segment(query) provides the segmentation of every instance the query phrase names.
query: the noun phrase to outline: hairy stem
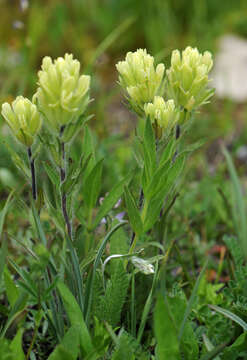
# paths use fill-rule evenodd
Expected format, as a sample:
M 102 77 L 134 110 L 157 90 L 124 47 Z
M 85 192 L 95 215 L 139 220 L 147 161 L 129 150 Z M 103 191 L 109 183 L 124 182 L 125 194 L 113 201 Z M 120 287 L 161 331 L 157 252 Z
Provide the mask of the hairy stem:
M 63 191 L 62 190 L 61 197 L 61 201 L 63 216 L 66 224 L 67 230 L 70 240 L 72 240 L 72 230 L 68 214 L 67 209 L 67 200 L 66 193 Z M 65 181 L 66 177 L 66 159 L 65 146 L 64 142 L 61 142 L 61 161 L 60 174 L 60 178 L 61 184 Z M 61 127 L 60 136 L 61 136 L 64 130 L 64 127 Z
M 31 147 L 30 147 L 27 149 L 29 161 L 31 171 L 32 183 L 32 195 L 34 200 L 36 200 L 37 196 L 36 182 L 35 171 L 34 159 L 32 158 L 32 154 Z

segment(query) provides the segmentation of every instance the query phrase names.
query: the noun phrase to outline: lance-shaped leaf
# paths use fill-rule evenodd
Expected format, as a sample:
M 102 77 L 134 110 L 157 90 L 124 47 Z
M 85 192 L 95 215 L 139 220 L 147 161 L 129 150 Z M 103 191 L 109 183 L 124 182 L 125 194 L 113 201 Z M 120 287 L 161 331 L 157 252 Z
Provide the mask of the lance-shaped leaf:
M 127 187 L 125 187 L 125 197 L 126 205 L 130 223 L 133 229 L 133 230 L 138 236 L 142 234 L 143 232 L 143 225 L 139 210 L 132 195 Z

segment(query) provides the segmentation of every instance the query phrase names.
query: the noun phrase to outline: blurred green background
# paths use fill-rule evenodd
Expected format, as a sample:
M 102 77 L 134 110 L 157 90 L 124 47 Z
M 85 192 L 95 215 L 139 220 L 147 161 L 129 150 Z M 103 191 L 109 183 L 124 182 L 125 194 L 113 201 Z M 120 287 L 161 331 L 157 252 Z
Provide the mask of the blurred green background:
M 123 104 L 123 95 L 117 81 L 116 62 L 124 58 L 127 51 L 133 51 L 140 47 L 145 48 L 155 57 L 156 61 L 163 61 L 168 67 L 171 51 L 176 48 L 181 49 L 189 45 L 198 47 L 200 51 L 210 50 L 214 55 L 217 51 L 219 37 L 230 32 L 247 38 L 247 0 L 189 0 L 31 0 L 0 0 L 1 11 L 0 34 L 0 102 L 12 101 L 14 97 L 21 94 L 31 98 L 35 91 L 37 79 L 36 73 L 45 54 L 54 57 L 63 56 L 65 52 L 72 52 L 81 63 L 83 72 L 92 75 L 92 95 L 94 99 L 89 108 L 89 112 L 95 114 L 90 124 L 95 134 L 95 140 L 98 144 L 98 151 L 108 159 L 106 163 L 105 189 L 109 188 L 118 177 L 126 171 L 126 165 L 131 157 L 131 137 L 137 120 Z M 201 113 L 197 115 L 193 133 L 189 134 L 192 141 L 202 137 L 207 138 L 206 144 L 194 157 L 189 166 L 188 177 L 195 180 L 212 175 L 217 168 L 221 169 L 222 157 L 219 151 L 219 144 L 222 139 L 235 150 L 247 140 L 244 130 L 247 117 L 245 104 L 236 104 L 230 100 L 218 100 L 214 97 L 211 104 L 205 107 Z M 0 122 L 0 193 L 5 199 L 7 187 L 13 188 L 17 180 L 23 185 L 23 181 L 11 161 L 5 142 L 12 142 L 8 128 L 1 117 Z

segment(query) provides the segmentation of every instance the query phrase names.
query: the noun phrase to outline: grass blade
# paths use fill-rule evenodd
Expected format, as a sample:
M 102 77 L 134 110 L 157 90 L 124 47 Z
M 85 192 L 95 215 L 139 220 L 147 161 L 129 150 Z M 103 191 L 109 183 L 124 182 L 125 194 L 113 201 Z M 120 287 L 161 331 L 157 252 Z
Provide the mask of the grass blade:
M 153 294 L 155 288 L 158 272 L 158 261 L 156 264 L 154 277 L 153 278 L 152 286 L 149 294 L 144 307 L 142 315 L 141 321 L 138 332 L 137 337 L 138 344 L 139 342 L 140 344 L 142 337 L 145 327 L 148 315 L 152 304 L 152 300 Z
M 231 179 L 233 187 L 234 204 L 233 211 L 233 216 L 235 224 L 235 229 L 237 233 L 246 258 L 247 255 L 247 230 L 246 213 L 245 200 L 240 182 L 233 162 L 231 157 L 229 153 L 225 147 L 223 147 L 223 153 L 226 159 L 227 164 Z
M 242 327 L 244 331 L 247 331 L 247 323 L 244 321 L 239 317 L 233 313 L 228 310 L 222 308 L 215 305 L 208 305 L 211 309 L 216 311 L 216 312 L 220 313 L 226 317 L 230 319 Z
M 205 272 L 208 262 L 208 260 L 207 260 L 204 265 L 197 279 L 194 287 L 189 300 L 188 303 L 184 316 L 182 323 L 180 327 L 178 338 L 179 342 L 181 341 L 183 334 L 185 325 L 190 313 L 191 312 L 195 297 L 196 297 L 197 291 L 201 280 Z

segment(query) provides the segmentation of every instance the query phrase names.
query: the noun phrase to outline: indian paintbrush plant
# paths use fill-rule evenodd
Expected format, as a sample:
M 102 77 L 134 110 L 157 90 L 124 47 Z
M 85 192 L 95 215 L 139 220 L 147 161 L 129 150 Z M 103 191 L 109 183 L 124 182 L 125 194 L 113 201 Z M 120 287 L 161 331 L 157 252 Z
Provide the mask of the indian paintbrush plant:
M 168 330 L 171 320 L 164 309 L 169 302 L 170 310 L 176 305 L 171 300 L 163 301 L 164 292 L 163 277 L 169 254 L 173 246 L 173 241 L 167 241 L 166 218 L 175 201 L 184 171 L 185 160 L 197 145 L 187 145 L 187 132 L 193 124 L 192 119 L 198 108 L 208 102 L 213 93 L 208 87 L 208 75 L 213 63 L 210 52 L 200 54 L 198 50 L 188 47 L 181 53 L 173 50 L 170 69 L 166 70 L 164 64 L 154 65 L 154 58 L 142 49 L 127 54 L 125 60 L 117 63 L 116 67 L 119 74 L 119 83 L 125 93 L 129 108 L 137 114 L 138 122 L 133 143 L 134 158 L 131 170 L 111 188 L 101 202 L 104 160 L 96 151 L 95 138 L 89 127 L 90 76 L 81 74 L 79 61 L 68 54 L 53 61 L 50 57 L 44 57 L 38 76 L 38 88 L 31 101 L 19 95 L 11 105 L 7 103 L 2 104 L 2 114 L 19 143 L 26 148 L 30 165 L 29 174 L 32 186 L 32 197 L 26 203 L 30 226 L 28 236 L 32 238 L 24 247 L 32 260 L 19 265 L 8 255 L 9 266 L 18 274 L 17 286 L 13 279 L 7 262 L 5 266 L 5 281 L 11 316 L 2 329 L 2 338 L 17 325 L 17 334 L 12 341 L 6 340 L 6 345 L 14 355 L 18 353 L 18 359 L 37 359 L 38 344 L 41 333 L 52 339 L 52 345 L 43 359 L 124 359 L 123 354 L 126 350 L 128 359 L 181 359 L 192 359 L 185 340 L 189 331 L 194 340 L 194 333 L 189 323 L 179 322 L 179 345 L 175 345 L 176 357 L 168 357 L 170 346 L 165 351 L 162 342 L 162 316 L 166 316 Z M 25 337 L 24 319 L 31 319 L 34 323 L 25 356 L 21 346 L 21 339 Z M 144 329 L 151 324 L 149 318 L 154 306 L 153 299 L 158 291 L 158 301 L 155 309 L 152 347 L 149 343 Z M 139 309 L 138 301 L 140 281 L 146 284 L 149 291 L 143 309 Z M 177 304 L 186 314 L 185 321 L 189 322 L 185 294 L 177 300 Z M 24 170 L 26 159 L 12 156 L 19 168 Z M 72 149 L 79 144 L 80 156 L 76 156 Z M 121 221 L 115 214 L 121 210 Z M 21 313 L 23 321 L 15 321 Z M 33 160 L 38 164 L 36 173 Z M 195 344 L 195 354 L 200 352 Z M 33 156 L 32 147 L 36 149 Z

